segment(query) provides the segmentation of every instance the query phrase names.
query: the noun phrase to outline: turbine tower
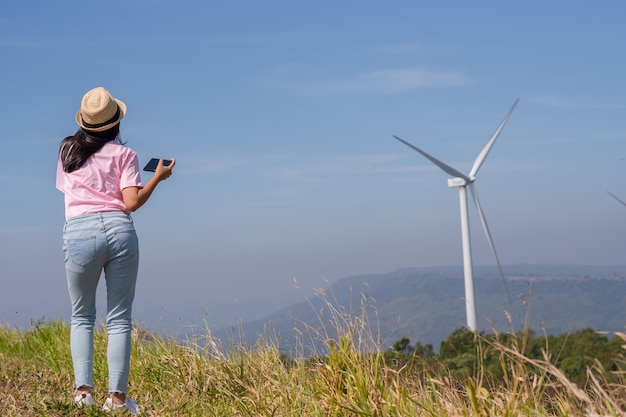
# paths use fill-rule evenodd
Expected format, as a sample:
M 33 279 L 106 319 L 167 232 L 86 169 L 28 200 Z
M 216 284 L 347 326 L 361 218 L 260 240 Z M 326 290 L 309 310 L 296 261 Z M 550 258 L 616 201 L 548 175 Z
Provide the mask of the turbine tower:
M 458 187 L 459 192 L 463 255 L 466 311 L 467 328 L 473 331 L 477 331 L 477 324 L 473 277 L 468 210 L 466 187 L 470 189 L 486 237 L 497 264 L 510 303 L 511 299 L 506 282 L 485 217 L 480 205 L 474 183 L 477 173 L 506 123 L 511 115 L 519 100 L 517 99 L 496 130 L 484 146 L 476 159 L 470 172 L 466 175 L 395 135 L 393 137 L 421 154 L 454 178 L 448 180 L 448 187 Z

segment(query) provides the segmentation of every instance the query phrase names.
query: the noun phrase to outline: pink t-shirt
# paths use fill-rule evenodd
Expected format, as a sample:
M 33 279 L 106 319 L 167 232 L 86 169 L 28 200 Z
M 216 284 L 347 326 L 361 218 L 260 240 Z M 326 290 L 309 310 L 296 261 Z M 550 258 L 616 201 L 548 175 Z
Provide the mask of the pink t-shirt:
M 71 173 L 63 172 L 61 160 L 59 159 L 57 169 L 56 186 L 65 196 L 65 215 L 66 219 L 79 215 L 101 212 L 118 211 L 128 212 L 123 201 L 122 190 L 128 187 L 142 187 L 137 155 L 132 149 L 112 141 L 105 144 L 99 151 L 94 154 L 78 169 Z

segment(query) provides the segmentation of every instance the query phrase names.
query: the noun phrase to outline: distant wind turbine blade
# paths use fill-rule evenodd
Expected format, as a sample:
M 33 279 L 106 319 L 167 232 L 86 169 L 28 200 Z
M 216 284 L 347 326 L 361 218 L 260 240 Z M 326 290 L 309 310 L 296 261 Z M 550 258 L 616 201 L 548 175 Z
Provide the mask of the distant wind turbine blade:
M 626 202 L 621 199 L 614 194 L 609 191 L 606 192 L 615 199 L 622 204 L 626 206 Z
M 473 179 L 477 173 L 488 154 L 500 133 L 510 117 L 518 102 L 519 98 L 518 97 L 494 133 L 491 137 L 487 142 L 477 157 L 471 170 L 468 176 Z
M 456 177 L 464 178 L 467 182 L 471 182 L 470 178 L 466 175 L 425 152 L 408 142 L 402 139 L 395 135 L 393 135 L 394 138 L 415 150 L 421 154 L 443 170 L 450 175 Z
M 510 304 L 512 304 L 512 300 L 508 286 L 494 245 L 484 214 L 480 205 L 476 190 L 475 189 L 474 183 L 469 183 L 469 185 L 474 202 L 478 212 L 481 223 L 489 244 L 489 246 L 496 261 L 500 274 L 508 299 Z

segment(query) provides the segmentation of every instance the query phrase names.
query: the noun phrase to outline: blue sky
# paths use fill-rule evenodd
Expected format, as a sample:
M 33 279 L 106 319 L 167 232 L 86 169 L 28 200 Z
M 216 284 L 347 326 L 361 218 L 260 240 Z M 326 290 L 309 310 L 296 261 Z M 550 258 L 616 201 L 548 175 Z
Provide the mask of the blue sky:
M 132 0 L 101 2 L 10 2 L 0 16 L 0 117 L 5 160 L 0 166 L 0 262 L 3 267 L 0 320 L 23 324 L 31 318 L 66 318 L 69 310 L 61 250 L 64 199 L 53 186 L 58 142 L 76 131 L 74 116 L 83 93 L 100 84 L 129 105 L 122 126 L 123 139 L 138 152 L 142 164 L 152 157 L 177 157 L 174 176 L 158 188 L 150 203 L 134 215 L 142 253 L 135 317 L 150 327 L 205 322 L 212 326 L 227 324 L 233 317 L 256 318 L 303 299 L 294 282 L 305 292 L 353 274 L 390 272 L 402 267 L 462 264 L 458 192 L 446 186 L 448 176 L 420 155 L 391 138 L 398 135 L 465 173 L 517 97 L 519 104 L 478 174 L 476 185 L 503 266 L 519 263 L 623 264 L 626 208 L 607 195 L 607 189 L 626 199 L 626 117 L 625 5 L 622 1 L 590 2 L 341 1 L 337 2 L 255 1 L 228 2 Z M 472 205 L 470 215 L 475 265 L 494 264 Z

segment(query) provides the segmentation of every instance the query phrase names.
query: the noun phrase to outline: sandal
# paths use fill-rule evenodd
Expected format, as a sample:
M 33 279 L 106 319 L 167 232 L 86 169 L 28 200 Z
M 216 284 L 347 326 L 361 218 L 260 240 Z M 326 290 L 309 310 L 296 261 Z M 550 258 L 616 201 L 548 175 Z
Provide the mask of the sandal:
M 102 410 L 110 412 L 111 411 L 126 409 L 132 414 L 139 414 L 140 412 L 139 405 L 138 407 L 137 403 L 131 398 L 126 397 L 124 404 L 115 404 L 111 398 L 107 398 L 102 408 Z
M 94 405 L 94 401 L 93 397 L 91 393 L 77 393 L 74 399 L 74 403 L 79 407 L 88 406 L 92 406 Z

